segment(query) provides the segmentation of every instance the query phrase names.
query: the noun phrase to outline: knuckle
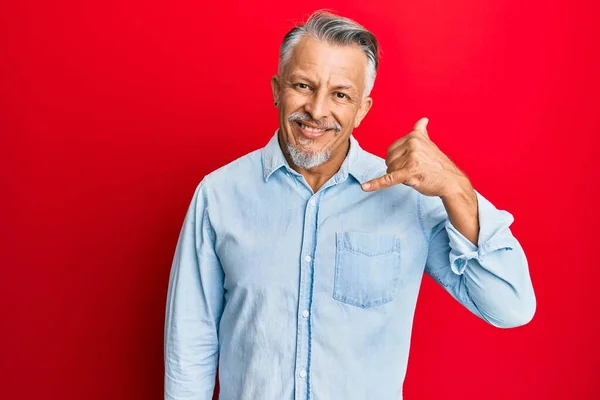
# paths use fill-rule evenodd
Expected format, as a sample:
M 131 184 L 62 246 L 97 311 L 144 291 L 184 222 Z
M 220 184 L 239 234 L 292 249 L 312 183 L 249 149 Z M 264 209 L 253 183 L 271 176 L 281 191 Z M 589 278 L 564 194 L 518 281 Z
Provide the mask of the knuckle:
M 398 146 L 401 143 L 402 139 L 397 139 L 399 140 L 394 141 L 386 150 L 388 154 L 392 153 Z
M 408 148 L 412 150 L 416 150 L 420 146 L 420 142 L 419 139 L 414 136 L 411 136 L 407 141 Z
M 395 160 L 395 159 L 390 156 L 388 156 L 385 161 L 386 166 L 389 166 L 393 164 Z
M 408 179 L 407 178 L 406 183 L 407 185 L 412 187 L 417 185 L 420 182 L 414 177 L 412 177 Z
M 407 170 L 408 170 L 413 173 L 419 169 L 420 165 L 420 164 L 419 160 L 415 159 L 411 159 L 413 160 L 409 160 L 406 165 Z
M 419 165 L 420 163 L 419 159 L 416 154 L 412 153 L 408 155 L 407 165 L 413 167 L 415 167 Z
M 390 173 L 398 169 L 400 160 L 394 160 L 388 167 L 388 171 L 386 172 Z

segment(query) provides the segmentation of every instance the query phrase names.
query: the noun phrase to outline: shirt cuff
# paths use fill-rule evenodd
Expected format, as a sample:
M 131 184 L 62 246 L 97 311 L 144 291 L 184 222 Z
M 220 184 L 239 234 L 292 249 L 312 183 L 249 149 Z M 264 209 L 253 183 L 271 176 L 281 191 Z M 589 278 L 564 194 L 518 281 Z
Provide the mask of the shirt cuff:
M 513 216 L 508 212 L 503 210 L 499 210 L 486 199 L 477 192 L 476 192 L 478 203 L 479 227 L 478 246 L 474 245 L 472 242 L 459 232 L 449 219 L 446 219 L 445 226 L 449 239 L 450 251 L 449 257 L 451 269 L 455 274 L 459 275 L 463 274 L 468 264 L 468 261 L 474 259 L 481 263 L 481 257 L 488 253 L 503 249 L 506 250 L 513 250 L 514 238 L 508 228 L 514 220 Z

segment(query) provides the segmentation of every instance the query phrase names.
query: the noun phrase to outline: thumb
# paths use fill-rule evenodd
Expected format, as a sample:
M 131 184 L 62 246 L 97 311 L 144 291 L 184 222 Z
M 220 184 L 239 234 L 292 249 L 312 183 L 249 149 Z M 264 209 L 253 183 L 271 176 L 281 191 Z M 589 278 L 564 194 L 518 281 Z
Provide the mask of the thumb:
M 429 121 L 429 119 L 425 117 L 420 119 L 416 122 L 416 123 L 413 128 L 414 131 L 419 131 L 423 132 L 426 137 L 429 137 L 427 130 L 427 125 Z

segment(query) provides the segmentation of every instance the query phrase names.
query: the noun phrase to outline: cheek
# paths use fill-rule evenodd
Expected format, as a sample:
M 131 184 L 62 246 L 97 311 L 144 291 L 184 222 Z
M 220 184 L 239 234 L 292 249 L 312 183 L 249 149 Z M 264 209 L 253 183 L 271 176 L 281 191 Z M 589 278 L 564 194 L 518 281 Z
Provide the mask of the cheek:
M 283 102 L 286 109 L 294 111 L 301 107 L 305 102 L 305 97 L 300 94 L 296 93 L 293 91 L 286 91 L 283 96 Z
M 342 126 L 343 130 L 347 130 L 354 127 L 355 123 L 356 113 L 354 107 L 340 107 L 334 115 L 336 119 Z

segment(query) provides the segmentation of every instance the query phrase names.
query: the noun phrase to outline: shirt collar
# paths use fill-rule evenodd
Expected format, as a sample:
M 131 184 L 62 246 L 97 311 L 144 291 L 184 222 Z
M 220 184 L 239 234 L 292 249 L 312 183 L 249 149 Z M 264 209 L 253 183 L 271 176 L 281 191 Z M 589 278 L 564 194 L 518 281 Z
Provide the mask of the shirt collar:
M 339 170 L 336 174 L 336 183 L 343 182 L 350 174 L 361 184 L 369 180 L 368 176 L 370 172 L 367 167 L 365 152 L 360 146 L 357 140 L 351 134 L 350 139 L 350 149 Z M 300 175 L 296 171 L 291 168 L 288 163 L 279 144 L 278 137 L 278 131 L 277 129 L 268 143 L 262 150 L 263 176 L 266 183 L 270 176 L 277 170 L 284 167 L 293 174 Z

